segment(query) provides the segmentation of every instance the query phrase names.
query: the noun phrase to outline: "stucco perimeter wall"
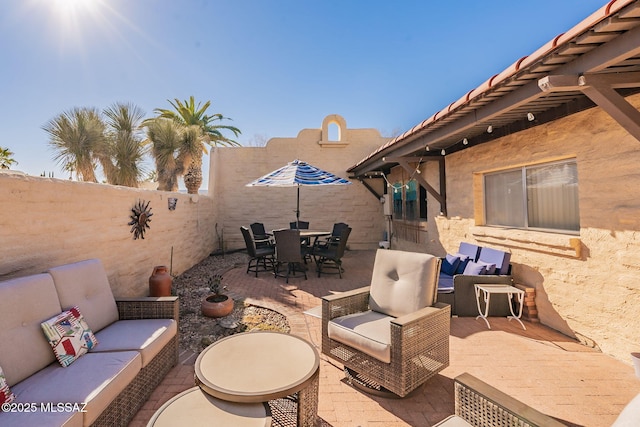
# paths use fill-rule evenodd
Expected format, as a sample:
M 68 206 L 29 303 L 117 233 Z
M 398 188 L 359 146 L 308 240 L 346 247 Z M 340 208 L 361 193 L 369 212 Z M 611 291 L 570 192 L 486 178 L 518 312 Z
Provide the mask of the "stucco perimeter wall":
M 51 267 L 91 258 L 101 258 L 107 272 L 114 296 L 148 296 L 148 279 L 156 265 L 173 266 L 173 275 L 179 274 L 209 255 L 217 246 L 213 200 L 206 196 L 135 189 L 115 186 L 36 177 L 15 173 L 0 173 L 0 198 L 2 205 L 0 212 L 0 280 L 42 272 Z M 150 201 L 152 217 L 144 239 L 134 240 L 129 225 L 131 209 L 138 200 Z M 178 198 L 176 209 L 171 212 L 168 208 L 168 197 Z M 173 246 L 173 262 L 170 256 Z
M 460 242 L 464 241 L 511 252 L 515 281 L 536 287 L 536 302 L 541 322 L 565 333 L 597 346 L 604 352 L 630 364 L 630 353 L 640 349 L 640 142 L 633 138 L 600 108 L 594 108 L 574 115 L 447 156 L 446 163 L 448 217 L 432 216 L 427 244 L 415 249 L 442 255 L 455 252 Z M 483 172 L 570 157 L 577 159 L 579 186 L 580 232 L 576 235 L 524 231 L 482 226 L 482 195 L 481 176 Z M 627 99 L 638 108 L 640 104 L 640 95 Z
M 342 126 L 339 141 L 329 141 L 323 128 L 300 130 L 296 138 L 273 138 L 263 147 L 220 147 L 213 149 L 211 155 L 209 192 L 214 195 L 216 211 L 224 230 L 225 244 L 229 250 L 246 247 L 239 228 L 255 222 L 262 222 L 267 230 L 289 227 L 289 222 L 295 221 L 296 197 L 297 188 L 245 187 L 246 184 L 297 159 L 347 179 L 347 169 L 387 141 L 374 129 L 348 129 L 341 116 L 333 115 L 324 119 L 323 127 L 331 120 Z M 331 230 L 335 222 L 346 222 L 353 228 L 348 243 L 349 249 L 375 248 L 382 237 L 384 226 L 382 207 L 378 199 L 355 179 L 350 186 L 300 186 L 300 220 L 310 221 L 310 228 L 316 230 Z M 370 184 L 382 193 L 382 180 L 371 180 Z

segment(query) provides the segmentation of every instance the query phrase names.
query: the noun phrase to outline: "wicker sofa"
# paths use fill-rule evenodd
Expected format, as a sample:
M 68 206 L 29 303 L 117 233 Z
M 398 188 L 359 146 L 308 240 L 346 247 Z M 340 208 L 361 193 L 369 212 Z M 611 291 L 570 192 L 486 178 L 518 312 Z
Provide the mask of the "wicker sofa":
M 454 378 L 455 414 L 438 423 L 433 427 L 479 427 L 483 426 L 506 427 L 518 426 L 523 427 L 564 427 L 564 424 L 511 397 L 468 373 L 464 373 Z
M 458 253 L 450 255 L 442 259 L 442 265 L 438 280 L 438 301 L 451 305 L 451 314 L 463 317 L 476 317 L 478 313 L 474 284 L 503 284 L 512 285 L 513 281 L 511 276 L 510 253 L 486 247 L 482 247 L 464 242 L 460 242 Z M 489 316 L 508 316 L 510 313 L 508 297 L 504 295 L 494 295 L 491 302 Z M 478 269 L 479 266 L 491 266 L 490 272 L 485 269 Z M 484 301 L 480 300 L 481 308 L 484 311 Z
M 0 365 L 10 390 L 16 397 L 8 411 L 0 412 L 0 426 L 44 425 L 51 426 L 126 426 L 168 372 L 178 362 L 178 319 L 179 309 L 177 297 L 147 297 L 118 300 L 114 298 L 102 263 L 96 258 L 53 268 L 44 273 L 0 282 L 0 311 L 4 324 L 0 331 Z M 98 342 L 89 352 L 78 357 L 67 367 L 61 367 L 42 329 L 41 323 L 74 306 L 78 308 Z

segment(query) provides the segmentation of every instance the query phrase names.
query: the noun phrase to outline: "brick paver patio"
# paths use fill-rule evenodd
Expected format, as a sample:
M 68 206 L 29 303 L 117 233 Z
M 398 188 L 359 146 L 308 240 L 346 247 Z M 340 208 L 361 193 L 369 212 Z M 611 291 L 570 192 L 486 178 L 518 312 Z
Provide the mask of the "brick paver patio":
M 544 326 L 525 321 L 526 332 L 518 324 L 502 318 L 490 318 L 492 330 L 488 330 L 483 320 L 453 317 L 451 323 L 450 366 L 404 399 L 389 399 L 372 396 L 354 389 L 345 383 L 341 365 L 322 355 L 320 369 L 319 425 L 336 427 L 359 426 L 399 427 L 404 426 L 430 426 L 453 413 L 453 378 L 463 372 L 469 372 L 501 390 L 570 426 L 610 426 L 624 406 L 640 391 L 640 384 L 631 365 L 606 356 Z M 237 268 L 225 274 L 226 281 L 231 284 L 235 297 L 245 297 L 248 302 L 274 309 L 287 316 L 293 333 L 309 341 L 320 351 L 321 332 L 319 318 L 304 312 L 320 305 L 320 296 L 368 285 L 375 251 L 350 251 L 345 255 L 343 280 L 332 274 L 319 278 L 309 273 L 309 280 L 291 279 L 288 284 L 265 273 L 256 278 L 245 273 L 245 268 Z M 129 425 L 133 427 L 145 426 L 155 411 L 170 398 L 193 385 L 195 355 L 182 351 L 181 363 L 171 371 Z

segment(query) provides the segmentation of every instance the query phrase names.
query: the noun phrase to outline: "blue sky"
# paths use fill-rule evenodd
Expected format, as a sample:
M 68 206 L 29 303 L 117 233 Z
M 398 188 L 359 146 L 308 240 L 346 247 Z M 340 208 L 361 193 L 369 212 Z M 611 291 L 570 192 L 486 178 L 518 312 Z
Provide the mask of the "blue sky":
M 55 116 L 74 107 L 94 107 L 102 109 L 120 101 L 136 104 L 151 118 L 154 108 L 170 108 L 167 99 L 186 99 L 193 94 L 200 101 L 212 100 L 210 110 L 234 119 L 231 123 L 243 132 L 237 140 L 246 146 L 271 137 L 295 137 L 302 128 L 320 128 L 324 117 L 335 113 L 344 117 L 349 128 L 376 128 L 385 136 L 396 136 L 432 115 L 523 56 L 528 55 L 560 33 L 565 32 L 607 3 L 603 0 L 459 0 L 439 1 L 315 0 L 0 0 L 0 89 L 0 147 L 10 148 L 19 164 L 13 168 L 36 176 L 45 171 L 67 177 L 55 163 L 42 126 Z

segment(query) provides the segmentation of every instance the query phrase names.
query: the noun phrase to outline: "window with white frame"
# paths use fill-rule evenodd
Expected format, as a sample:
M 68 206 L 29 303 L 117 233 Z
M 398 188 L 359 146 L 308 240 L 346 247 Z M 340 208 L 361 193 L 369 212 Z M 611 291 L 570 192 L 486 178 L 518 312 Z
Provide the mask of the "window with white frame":
M 570 232 L 577 232 L 580 228 L 579 218 L 577 165 L 575 160 L 528 166 L 484 175 L 485 217 L 487 225 Z

